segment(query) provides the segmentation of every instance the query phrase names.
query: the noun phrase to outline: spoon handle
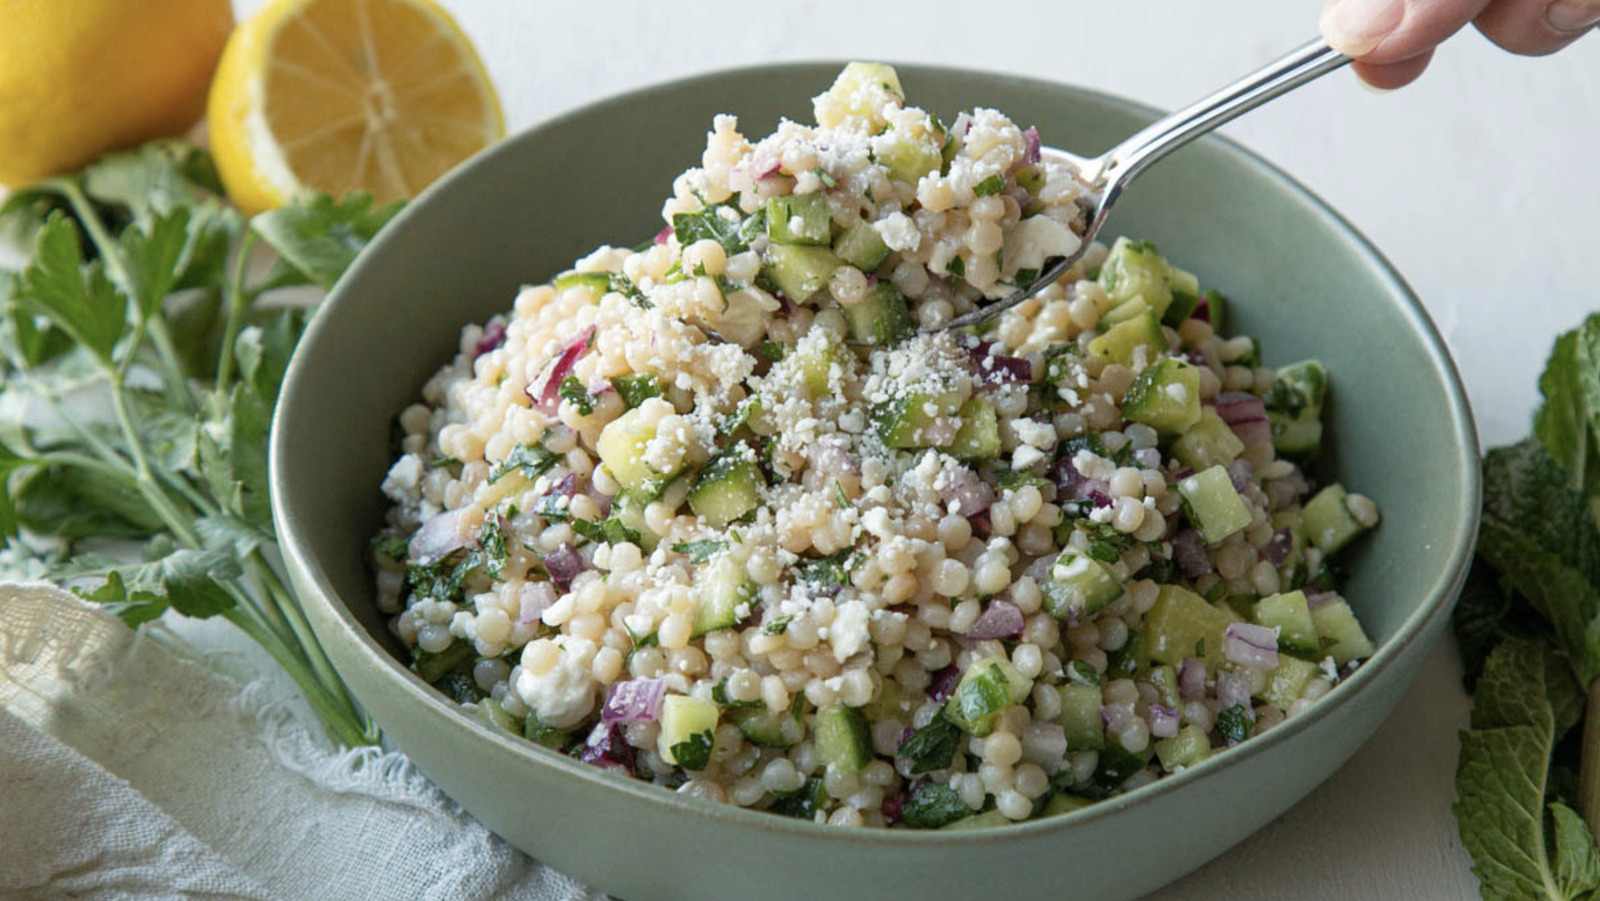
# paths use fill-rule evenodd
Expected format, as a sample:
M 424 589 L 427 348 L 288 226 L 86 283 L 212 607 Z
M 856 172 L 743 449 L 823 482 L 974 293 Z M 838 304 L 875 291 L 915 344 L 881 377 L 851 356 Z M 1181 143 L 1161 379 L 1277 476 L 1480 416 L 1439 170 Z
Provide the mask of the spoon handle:
M 1316 39 L 1184 108 L 1162 118 L 1131 136 L 1099 158 L 1106 187 L 1105 207 L 1122 188 L 1149 165 L 1192 140 L 1276 97 L 1350 62 L 1349 58 Z

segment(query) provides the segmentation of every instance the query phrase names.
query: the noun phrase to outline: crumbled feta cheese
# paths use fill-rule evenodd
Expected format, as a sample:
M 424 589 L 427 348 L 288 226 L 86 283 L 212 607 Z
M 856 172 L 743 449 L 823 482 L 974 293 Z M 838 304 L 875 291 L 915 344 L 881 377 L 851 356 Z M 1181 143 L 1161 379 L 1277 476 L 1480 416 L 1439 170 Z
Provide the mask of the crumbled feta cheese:
M 914 251 L 920 246 L 921 234 L 912 219 L 903 213 L 897 212 L 874 223 L 874 227 L 887 246 L 892 250 L 902 252 Z
M 515 687 L 517 694 L 526 705 L 539 716 L 541 723 L 554 728 L 567 728 L 578 724 L 592 711 L 595 697 L 592 664 L 598 648 L 595 642 L 560 634 L 552 639 L 540 639 L 525 646 L 522 657 L 523 667 Z M 536 675 L 527 668 L 538 646 L 554 643 L 558 651 L 557 661 L 545 672 Z
M 857 600 L 841 603 L 835 611 L 833 620 L 828 627 L 828 639 L 833 648 L 834 657 L 841 664 L 868 644 L 869 637 L 868 625 L 870 612 L 864 602 Z

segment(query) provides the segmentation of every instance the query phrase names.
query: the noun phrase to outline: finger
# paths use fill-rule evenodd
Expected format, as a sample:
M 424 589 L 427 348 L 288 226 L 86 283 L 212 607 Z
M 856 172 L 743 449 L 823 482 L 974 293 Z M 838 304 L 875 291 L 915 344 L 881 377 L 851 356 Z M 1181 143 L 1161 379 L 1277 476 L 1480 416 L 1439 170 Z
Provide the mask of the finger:
M 1392 90 L 1408 84 L 1417 79 L 1423 72 L 1431 60 L 1434 51 L 1428 50 L 1409 59 L 1387 64 L 1374 64 L 1357 61 L 1352 63 L 1352 67 L 1363 81 L 1375 88 L 1386 90 Z
M 1375 66 L 1404 63 L 1415 59 L 1451 36 L 1481 12 L 1490 0 L 1333 0 L 1324 10 L 1320 22 L 1322 33 L 1330 45 L 1356 60 Z
M 1493 0 L 1474 20 L 1475 25 L 1490 40 L 1509 51 L 1526 55 L 1546 55 L 1565 47 L 1600 24 L 1600 0 Z

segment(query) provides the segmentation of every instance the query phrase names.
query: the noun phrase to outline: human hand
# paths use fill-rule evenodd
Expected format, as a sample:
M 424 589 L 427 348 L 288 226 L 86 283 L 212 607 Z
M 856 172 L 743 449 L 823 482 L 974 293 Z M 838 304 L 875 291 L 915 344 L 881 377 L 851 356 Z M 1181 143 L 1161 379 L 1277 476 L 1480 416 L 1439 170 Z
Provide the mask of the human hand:
M 1428 65 L 1435 47 L 1470 22 L 1492 41 L 1510 52 L 1527 55 L 1545 55 L 1563 48 L 1600 24 L 1600 0 L 1328 0 L 1319 23 L 1327 43 L 1354 59 L 1353 67 L 1364 81 L 1378 88 L 1397 88 L 1416 79 Z

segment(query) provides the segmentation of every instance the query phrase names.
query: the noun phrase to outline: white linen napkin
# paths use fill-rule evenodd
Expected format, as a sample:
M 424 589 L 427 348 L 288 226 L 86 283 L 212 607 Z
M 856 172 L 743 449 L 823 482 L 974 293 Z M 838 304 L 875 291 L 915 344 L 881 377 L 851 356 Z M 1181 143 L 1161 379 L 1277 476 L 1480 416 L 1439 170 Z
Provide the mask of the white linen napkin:
M 517 852 L 450 801 L 399 753 L 370 748 L 336 752 L 294 717 L 260 680 L 244 684 L 193 658 L 196 653 L 159 627 L 131 631 L 113 616 L 51 585 L 0 583 L 0 899 L 163 899 L 177 897 L 266 899 L 386 898 L 587 901 L 604 897 Z

